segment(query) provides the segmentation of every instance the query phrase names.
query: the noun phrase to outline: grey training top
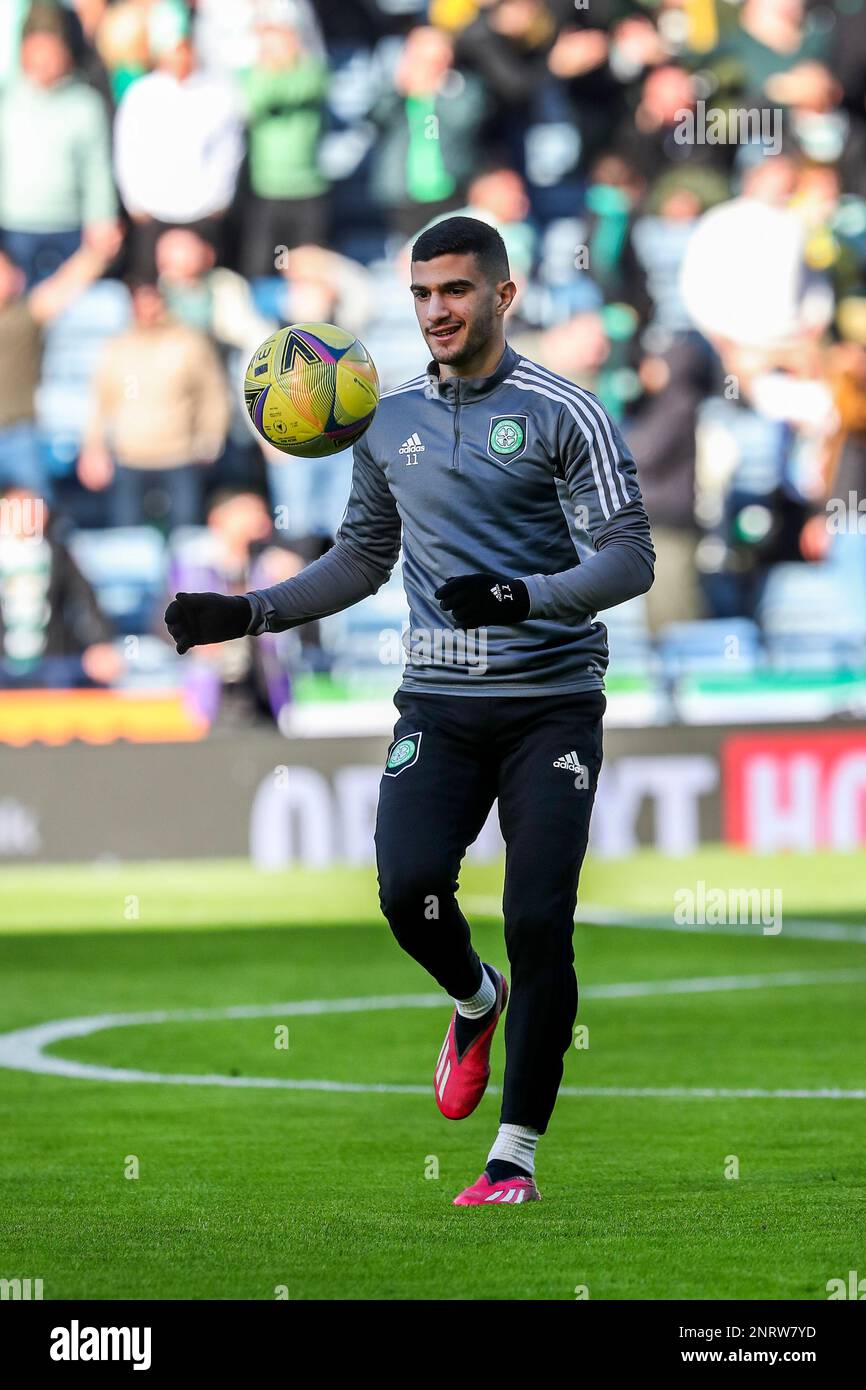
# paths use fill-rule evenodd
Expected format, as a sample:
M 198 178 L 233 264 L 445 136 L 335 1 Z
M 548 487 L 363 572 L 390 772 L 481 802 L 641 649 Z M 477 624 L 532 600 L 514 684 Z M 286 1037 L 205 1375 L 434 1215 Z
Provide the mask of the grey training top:
M 382 395 L 374 420 L 354 449 L 351 493 L 333 548 L 298 575 L 273 587 L 246 594 L 254 609 L 249 632 L 280 631 L 344 609 L 377 591 L 389 576 L 403 548 L 402 575 L 410 612 L 402 690 L 451 694 L 538 695 L 601 689 L 608 660 L 606 629 L 594 615 L 650 588 L 655 556 L 633 460 L 618 431 L 596 397 L 561 376 L 522 357 L 507 344 L 496 370 L 487 377 L 440 379 L 438 366 Z M 490 627 L 464 637 L 433 595 L 446 578 L 481 572 L 525 580 L 530 598 L 530 617 L 521 624 Z

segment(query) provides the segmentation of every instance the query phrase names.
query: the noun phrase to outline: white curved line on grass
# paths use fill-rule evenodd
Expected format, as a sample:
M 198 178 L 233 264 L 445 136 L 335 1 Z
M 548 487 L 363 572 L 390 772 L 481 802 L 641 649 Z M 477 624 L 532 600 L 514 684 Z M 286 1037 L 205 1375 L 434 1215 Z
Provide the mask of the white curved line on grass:
M 576 924 L 643 930 L 669 931 L 693 935 L 708 934 L 741 937 L 764 937 L 762 923 L 729 924 L 703 923 L 692 924 L 675 922 L 673 915 L 633 913 L 622 909 L 589 905 L 578 907 L 575 917 Z M 785 921 L 782 932 L 773 934 L 791 938 L 824 941 L 845 941 L 866 943 L 866 926 L 829 921 L 799 918 Z M 502 917 L 502 900 L 492 895 L 460 895 L 461 906 L 467 910 L 488 916 Z
M 45 1049 L 57 1043 L 111 1029 L 152 1024 L 218 1021 L 275 1017 L 282 1018 L 414 1008 L 443 1008 L 443 994 L 429 994 L 293 1001 L 263 1005 L 233 1006 L 94 1015 L 51 1021 L 0 1035 L 0 1068 L 79 1080 L 288 1090 L 356 1094 L 429 1095 L 429 1085 L 358 1083 L 324 1080 L 152 1072 L 85 1063 L 48 1054 Z M 695 977 L 690 979 L 614 983 L 587 987 L 581 991 L 584 998 L 626 998 L 859 982 L 866 980 L 866 968 L 829 971 L 792 971 L 760 975 Z M 722 1098 L 866 1099 L 866 1090 L 654 1087 L 562 1087 L 559 1094 L 580 1097 Z M 488 1090 L 496 1095 L 500 1088 L 491 1085 Z

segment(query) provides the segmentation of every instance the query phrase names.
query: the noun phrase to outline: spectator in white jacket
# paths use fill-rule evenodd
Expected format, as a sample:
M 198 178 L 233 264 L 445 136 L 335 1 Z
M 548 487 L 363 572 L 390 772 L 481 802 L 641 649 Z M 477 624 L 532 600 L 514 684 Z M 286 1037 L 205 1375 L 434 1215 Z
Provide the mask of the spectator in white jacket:
M 691 235 L 683 258 L 680 281 L 682 300 L 694 324 L 721 352 L 726 344 L 768 350 L 787 348 L 804 333 L 822 331 L 832 315 L 833 299 L 829 282 L 819 274 L 807 273 L 804 223 L 790 204 L 796 185 L 796 168 L 789 158 L 781 155 L 760 159 L 746 173 L 741 194 L 703 214 Z
M 153 276 L 156 238 L 170 226 L 192 227 L 220 253 L 225 216 L 233 200 L 243 153 L 243 127 L 234 87 L 228 79 L 199 69 L 190 35 L 188 14 L 167 2 L 155 5 L 149 16 L 149 42 L 157 68 L 128 88 L 119 106 L 115 124 L 115 174 L 120 194 L 133 222 L 132 264 L 139 275 Z

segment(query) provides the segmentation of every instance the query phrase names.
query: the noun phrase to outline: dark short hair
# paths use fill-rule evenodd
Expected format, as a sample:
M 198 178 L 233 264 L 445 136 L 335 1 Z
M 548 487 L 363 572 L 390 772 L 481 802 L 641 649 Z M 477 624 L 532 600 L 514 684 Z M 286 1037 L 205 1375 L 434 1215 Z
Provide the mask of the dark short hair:
M 412 245 L 411 260 L 425 262 L 442 255 L 453 254 L 474 254 L 485 278 L 492 284 L 510 279 L 510 272 L 506 248 L 502 237 L 494 227 L 478 219 L 462 216 L 453 216 L 436 223 L 421 233 Z
M 125 277 L 125 282 L 128 292 L 132 294 L 139 290 L 151 290 L 160 295 L 161 299 L 165 297 L 158 280 L 155 276 L 136 273 L 131 273 Z
M 71 36 L 69 18 L 65 9 L 55 0 L 34 0 L 25 18 L 21 32 L 22 40 L 37 34 L 49 34 L 60 39 L 69 47 Z
M 254 485 L 227 484 L 216 488 L 207 498 L 205 508 L 205 515 L 209 518 L 212 512 L 223 506 L 240 498 L 249 496 L 264 504 L 266 509 L 270 512 L 269 499 L 264 488 Z

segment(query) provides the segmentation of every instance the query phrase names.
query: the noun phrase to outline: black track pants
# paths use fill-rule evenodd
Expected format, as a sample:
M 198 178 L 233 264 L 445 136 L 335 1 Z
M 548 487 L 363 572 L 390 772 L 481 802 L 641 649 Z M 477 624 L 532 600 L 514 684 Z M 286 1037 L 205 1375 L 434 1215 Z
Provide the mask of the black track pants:
M 394 702 L 400 713 L 381 783 L 375 839 L 381 908 L 398 942 L 455 999 L 470 997 L 481 985 L 481 966 L 456 899 L 459 869 L 466 850 L 478 835 L 496 798 L 506 851 L 503 909 L 511 995 L 505 1019 L 506 1064 L 501 1121 L 546 1130 L 562 1076 L 562 1058 L 571 1043 L 578 1002 L 572 938 L 579 875 L 586 848 L 592 806 L 602 759 L 602 718 L 606 702 L 601 691 L 557 696 L 459 696 L 398 692 Z

